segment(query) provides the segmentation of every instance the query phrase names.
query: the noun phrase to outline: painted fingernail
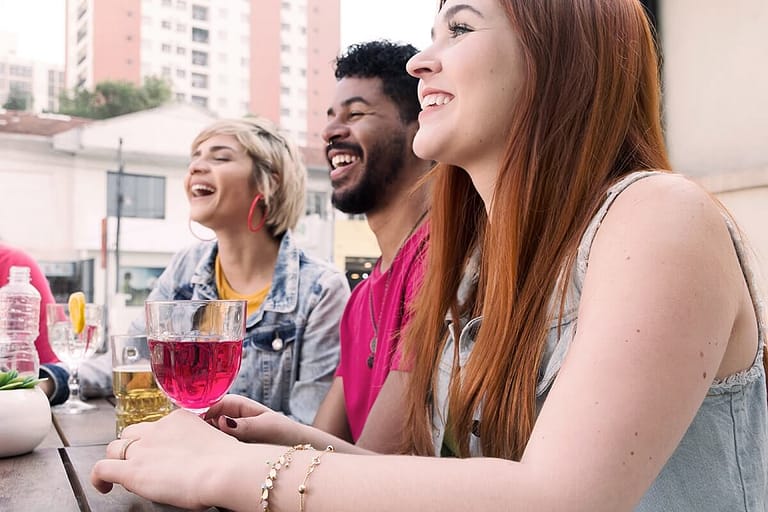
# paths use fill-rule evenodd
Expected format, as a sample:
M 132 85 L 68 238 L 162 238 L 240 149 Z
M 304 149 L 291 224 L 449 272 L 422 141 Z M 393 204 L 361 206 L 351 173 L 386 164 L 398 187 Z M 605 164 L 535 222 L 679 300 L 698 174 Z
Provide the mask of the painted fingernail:
M 233 419 L 229 417 L 225 416 L 225 422 L 228 427 L 233 429 L 237 427 L 237 422 Z

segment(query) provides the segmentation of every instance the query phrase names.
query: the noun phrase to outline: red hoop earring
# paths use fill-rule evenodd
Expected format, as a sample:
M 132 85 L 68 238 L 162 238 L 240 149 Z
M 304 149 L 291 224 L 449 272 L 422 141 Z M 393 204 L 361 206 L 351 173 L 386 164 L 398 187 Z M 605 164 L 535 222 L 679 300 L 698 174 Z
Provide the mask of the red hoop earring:
M 262 229 L 265 223 L 267 217 L 268 209 L 265 205 L 261 220 L 258 225 L 254 227 L 252 221 L 253 216 L 257 205 L 258 205 L 259 201 L 264 199 L 264 196 L 259 192 L 254 198 L 251 204 L 247 220 L 247 224 L 248 228 L 251 232 L 256 233 Z

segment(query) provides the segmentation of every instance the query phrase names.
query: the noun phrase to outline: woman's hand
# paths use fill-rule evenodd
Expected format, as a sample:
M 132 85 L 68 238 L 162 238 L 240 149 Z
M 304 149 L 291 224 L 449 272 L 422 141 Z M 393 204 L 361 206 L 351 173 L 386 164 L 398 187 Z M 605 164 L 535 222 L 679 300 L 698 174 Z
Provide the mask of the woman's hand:
M 257 402 L 242 396 L 228 394 L 210 408 L 204 417 L 206 421 L 241 441 L 251 443 L 263 443 L 287 445 L 292 445 L 306 442 L 307 435 L 305 426 Z
M 223 504 L 206 499 L 207 489 L 221 484 L 224 479 L 231 477 L 232 469 L 223 465 L 243 455 L 244 446 L 233 438 L 213 428 L 197 416 L 184 410 L 177 410 L 157 422 L 132 425 L 125 428 L 121 438 L 107 445 L 106 458 L 97 462 L 92 469 L 91 481 L 95 488 L 103 493 L 109 492 L 115 483 L 134 493 L 156 502 L 172 504 L 184 508 L 196 509 Z

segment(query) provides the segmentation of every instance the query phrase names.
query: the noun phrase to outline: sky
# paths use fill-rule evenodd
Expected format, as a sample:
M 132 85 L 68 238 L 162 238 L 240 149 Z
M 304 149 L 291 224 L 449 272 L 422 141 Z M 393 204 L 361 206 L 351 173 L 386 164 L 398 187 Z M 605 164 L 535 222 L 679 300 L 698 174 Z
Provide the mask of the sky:
M 437 0 L 340 0 L 341 10 L 341 47 L 344 48 L 350 44 L 373 39 L 386 38 L 396 41 L 410 43 L 422 50 L 430 41 L 430 32 L 436 7 Z M 0 0 L 0 48 L 3 44 L 2 33 L 16 34 L 17 53 L 19 57 L 35 59 L 44 62 L 63 65 L 64 15 L 66 0 Z

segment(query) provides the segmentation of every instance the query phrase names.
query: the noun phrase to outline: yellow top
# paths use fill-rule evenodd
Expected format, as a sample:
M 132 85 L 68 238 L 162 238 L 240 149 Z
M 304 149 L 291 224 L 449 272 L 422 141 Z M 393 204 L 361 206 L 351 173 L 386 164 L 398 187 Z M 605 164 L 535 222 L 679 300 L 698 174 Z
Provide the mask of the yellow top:
M 251 315 L 259 308 L 266 298 L 271 286 L 271 283 L 261 290 L 253 294 L 240 294 L 231 287 L 222 271 L 219 256 L 217 255 L 215 261 L 215 280 L 219 296 L 219 298 L 226 300 L 247 300 L 247 316 Z

